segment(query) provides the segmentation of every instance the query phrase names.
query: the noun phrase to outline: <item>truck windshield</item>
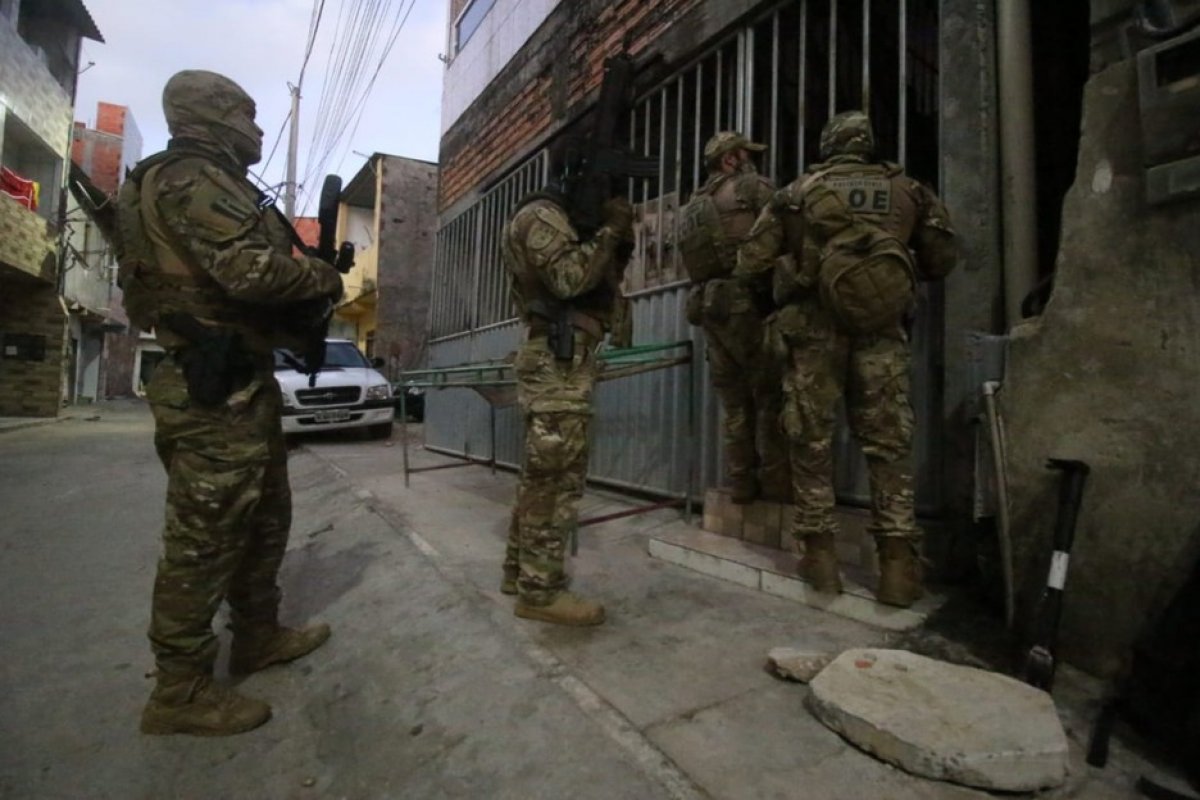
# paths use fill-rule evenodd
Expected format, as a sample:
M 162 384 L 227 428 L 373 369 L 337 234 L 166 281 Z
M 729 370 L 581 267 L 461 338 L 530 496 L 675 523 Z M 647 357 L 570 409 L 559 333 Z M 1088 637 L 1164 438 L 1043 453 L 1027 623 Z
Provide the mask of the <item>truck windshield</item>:
M 326 348 L 324 369 L 337 368 L 367 368 L 371 366 L 355 345 L 348 342 L 328 342 Z M 275 370 L 297 369 L 303 365 L 303 360 L 288 350 L 280 349 L 275 351 Z

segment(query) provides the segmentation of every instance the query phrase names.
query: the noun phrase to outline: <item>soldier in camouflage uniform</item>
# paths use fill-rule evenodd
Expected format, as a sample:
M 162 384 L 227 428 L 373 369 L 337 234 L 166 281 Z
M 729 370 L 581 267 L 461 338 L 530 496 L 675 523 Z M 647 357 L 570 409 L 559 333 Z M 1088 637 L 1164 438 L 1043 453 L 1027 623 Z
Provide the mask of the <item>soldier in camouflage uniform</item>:
M 613 329 L 623 299 L 619 288 L 632 240 L 632 210 L 624 198 L 612 198 L 604 208 L 604 224 L 589 236 L 581 236 L 570 215 L 571 193 L 569 183 L 558 190 L 541 192 L 526 199 L 514 212 L 502 235 L 503 260 L 511 278 L 513 300 L 526 326 L 526 337 L 515 358 L 519 403 L 525 418 L 525 454 L 511 522 L 501 592 L 519 595 L 515 608 L 516 616 L 567 625 L 595 625 L 605 621 L 604 607 L 567 590 L 569 580 L 564 568 L 566 542 L 577 525 L 577 505 L 583 493 L 588 459 L 588 434 L 593 389 L 597 374 L 596 350 L 606 332 Z M 555 337 L 568 326 L 573 332 L 573 346 L 555 347 Z
M 761 492 L 774 501 L 791 499 L 786 444 L 778 430 L 782 400 L 779 371 L 763 356 L 761 323 L 772 310 L 769 287 L 747 287 L 732 277 L 738 245 L 744 240 L 757 216 L 776 191 L 772 183 L 757 172 L 750 154 L 767 149 L 733 131 L 717 132 L 707 143 L 703 153 L 709 178 L 681 211 L 680 250 L 692 283 L 687 302 L 688 321 L 704 329 L 710 377 L 724 408 L 724 442 L 732 501 L 749 504 Z
M 793 534 L 804 546 L 800 573 L 820 591 L 841 591 L 834 541 L 835 537 L 832 443 L 838 400 L 845 399 L 848 420 L 867 457 L 872 501 L 872 529 L 880 556 L 880 581 L 875 595 L 882 602 L 906 608 L 923 594 L 910 461 L 914 422 L 909 393 L 911 354 L 906 331 L 901 321 L 874 333 L 856 336 L 839 327 L 817 290 L 822 245 L 805 219 L 803 197 L 808 181 L 823 181 L 836 191 L 855 218 L 867 220 L 906 244 L 915 255 L 918 276 L 928 279 L 944 277 L 956 261 L 955 239 L 946 210 L 931 189 L 906 176 L 898 165 L 875 161 L 875 143 L 869 120 L 863 112 L 846 112 L 832 118 L 821 133 L 820 150 L 823 161 L 780 192 L 759 217 L 738 257 L 737 273 L 750 279 L 776 268 L 776 256 L 791 251 L 797 265 L 792 275 L 775 275 L 776 299 L 783 306 L 767 338 L 787 356 L 783 426 L 789 438 L 795 510 Z
M 223 599 L 230 605 L 233 636 L 230 673 L 245 674 L 308 654 L 330 636 L 326 624 L 296 631 L 278 624 L 278 575 L 291 523 L 291 498 L 281 426 L 281 395 L 273 376 L 273 347 L 300 345 L 282 320 L 336 301 L 342 290 L 339 272 L 319 259 L 294 255 L 290 226 L 245 178 L 248 166 L 260 160 L 262 139 L 252 99 L 233 81 L 211 72 L 183 71 L 169 79 L 162 98 L 171 138 L 167 150 L 141 161 L 123 187 L 118 204 L 120 273 L 128 315 L 139 328 L 152 329 L 168 354 L 150 379 L 146 392 L 155 420 L 155 446 L 168 475 L 163 550 L 155 579 L 149 635 L 156 660 L 156 685 L 141 717 L 142 732 L 224 735 L 252 729 L 270 718 L 270 706 L 213 682 L 218 645 L 211 622 Z

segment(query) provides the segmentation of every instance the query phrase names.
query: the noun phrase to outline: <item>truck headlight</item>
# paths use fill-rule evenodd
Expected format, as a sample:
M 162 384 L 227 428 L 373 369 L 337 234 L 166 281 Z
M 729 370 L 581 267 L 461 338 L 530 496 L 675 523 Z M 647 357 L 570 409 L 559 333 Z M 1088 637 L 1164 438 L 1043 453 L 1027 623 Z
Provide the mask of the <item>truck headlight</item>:
M 282 401 L 282 405 L 286 408 L 296 408 L 296 404 L 294 402 L 292 397 L 289 392 L 282 392 L 281 395 Z
M 365 394 L 365 399 L 369 401 L 374 400 L 385 400 L 391 397 L 390 387 L 387 383 L 368 387 Z

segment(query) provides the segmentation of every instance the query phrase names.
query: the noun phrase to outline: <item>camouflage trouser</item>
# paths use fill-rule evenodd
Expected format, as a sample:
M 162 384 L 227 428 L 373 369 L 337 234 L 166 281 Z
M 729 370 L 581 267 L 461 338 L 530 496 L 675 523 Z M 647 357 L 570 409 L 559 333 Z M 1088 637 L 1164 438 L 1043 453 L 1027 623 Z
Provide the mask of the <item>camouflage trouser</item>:
M 849 426 L 861 445 L 868 464 L 872 504 L 871 532 L 876 536 L 914 538 L 920 535 L 915 523 L 911 455 L 914 420 L 909 394 L 911 354 L 905 335 L 900 329 L 864 336 L 849 337 L 837 331 L 825 313 L 813 304 L 799 309 L 785 335 L 788 347 L 789 369 L 785 376 L 783 424 L 790 442 L 795 513 L 792 532 L 797 538 L 835 531 L 832 447 L 839 398 L 844 398 Z
M 276 579 L 286 546 L 291 519 L 291 497 L 280 418 L 282 402 L 268 362 L 245 389 L 235 393 L 227 404 L 216 408 L 195 407 L 189 400 L 184 378 L 173 358 L 166 358 L 156 369 L 146 392 L 155 418 L 155 446 L 168 475 L 164 545 L 155 580 L 149 635 L 160 671 L 183 674 L 212 671 L 218 644 L 211 623 L 222 600 L 228 600 L 235 626 L 275 622 L 281 594 Z
M 526 342 L 515 361 L 520 401 L 525 417 L 525 446 L 522 469 L 510 524 L 504 567 L 506 574 L 517 575 L 518 592 L 523 602 L 545 605 L 569 585 L 565 565 L 566 542 L 577 526 L 578 504 L 584 490 L 588 459 L 588 429 L 591 416 L 590 401 L 595 379 L 595 366 L 591 352 L 592 342 L 579 336 L 574 361 L 556 361 L 546 348 L 544 338 Z
M 724 412 L 724 439 L 728 476 L 734 483 L 755 476 L 756 467 L 760 470 L 761 482 L 768 493 L 785 494 L 788 482 L 788 463 L 787 442 L 780 434 L 780 415 L 783 403 L 781 377 L 762 350 L 762 321 L 755 312 L 734 313 L 721 324 L 705 320 L 706 351 L 712 383 L 721 400 Z

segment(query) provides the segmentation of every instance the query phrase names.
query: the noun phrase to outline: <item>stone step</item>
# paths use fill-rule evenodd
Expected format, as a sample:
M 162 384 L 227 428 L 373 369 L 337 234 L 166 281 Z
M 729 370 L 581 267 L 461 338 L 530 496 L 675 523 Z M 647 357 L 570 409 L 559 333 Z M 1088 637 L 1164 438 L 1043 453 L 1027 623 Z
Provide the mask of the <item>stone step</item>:
M 792 505 L 759 500 L 749 504 L 736 504 L 731 501 L 729 489 L 709 488 L 705 494 L 703 529 L 707 532 L 797 554 L 796 542 L 791 535 Z M 844 564 L 858 566 L 870 572 L 877 572 L 878 566 L 873 537 L 866 532 L 870 519 L 869 512 L 859 509 L 840 507 L 834 511 L 838 527 L 836 545 L 840 561 Z
M 816 592 L 807 582 L 796 576 L 797 558 L 796 553 L 716 534 L 677 522 L 659 529 L 649 540 L 648 549 L 652 557 L 708 575 L 773 595 L 797 601 L 828 612 L 888 630 L 906 630 L 922 625 L 929 615 L 945 602 L 944 596 L 929 593 L 910 608 L 903 609 L 877 603 L 873 596 L 874 574 L 857 566 L 844 564 L 842 572 L 844 591 L 837 596 Z

